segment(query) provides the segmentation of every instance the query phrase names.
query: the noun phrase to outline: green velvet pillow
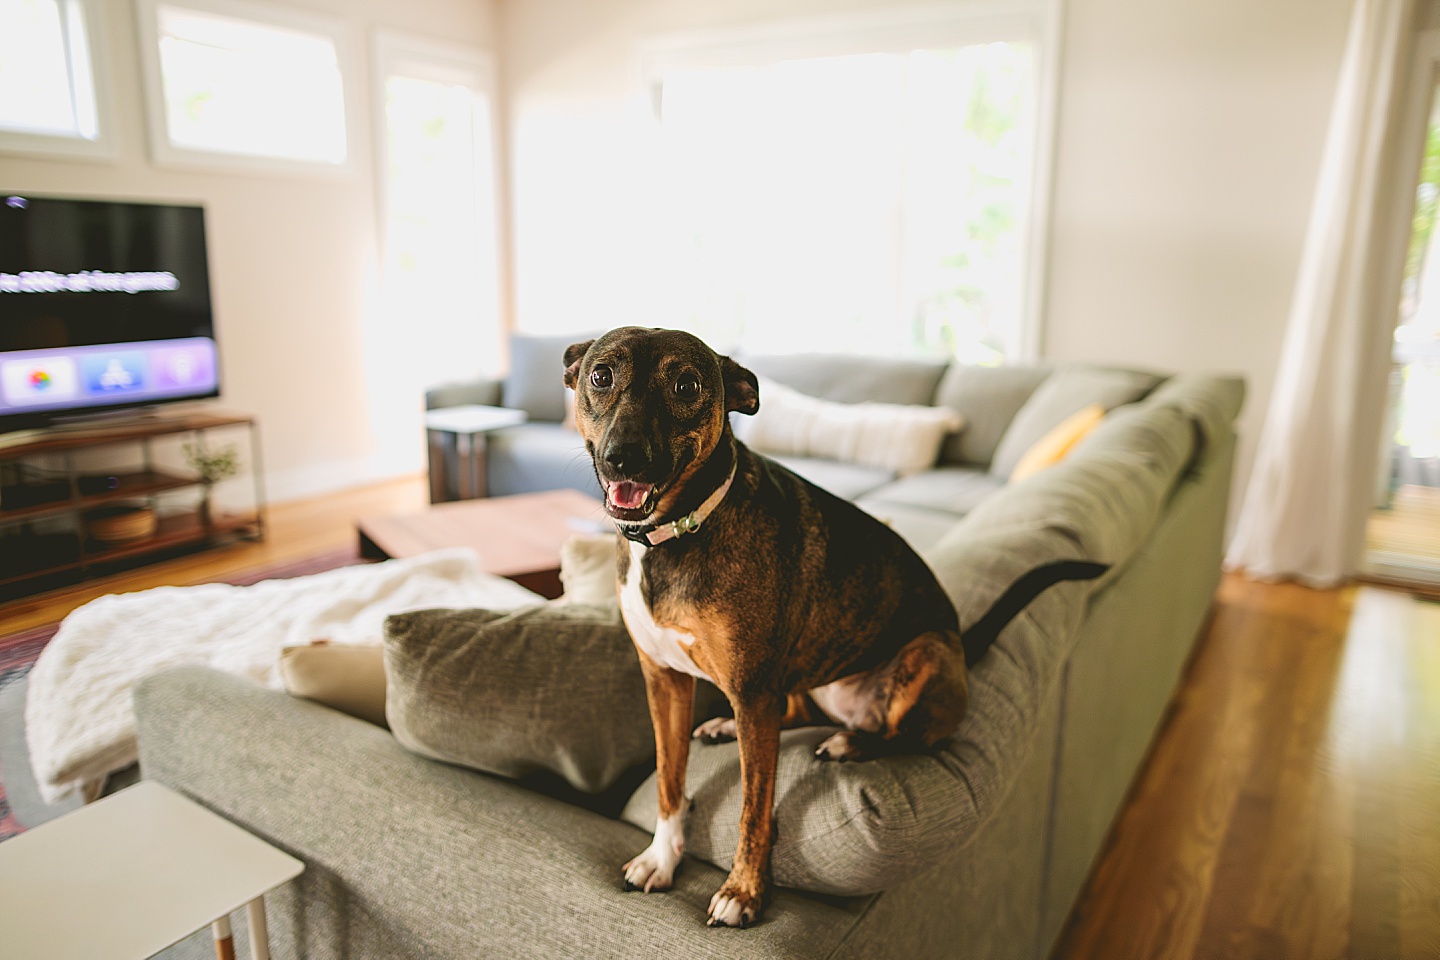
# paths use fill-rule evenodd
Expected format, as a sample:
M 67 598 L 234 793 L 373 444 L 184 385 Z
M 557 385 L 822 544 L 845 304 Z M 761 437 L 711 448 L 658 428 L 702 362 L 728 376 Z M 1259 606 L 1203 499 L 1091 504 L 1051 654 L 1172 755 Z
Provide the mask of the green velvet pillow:
M 607 790 L 628 772 L 653 763 L 654 746 L 643 678 L 634 649 L 615 604 L 568 603 L 539 605 L 508 612 L 477 610 L 427 610 L 389 616 L 385 631 L 386 715 L 393 734 L 404 747 L 423 756 L 512 778 L 553 774 L 581 792 L 592 794 Z

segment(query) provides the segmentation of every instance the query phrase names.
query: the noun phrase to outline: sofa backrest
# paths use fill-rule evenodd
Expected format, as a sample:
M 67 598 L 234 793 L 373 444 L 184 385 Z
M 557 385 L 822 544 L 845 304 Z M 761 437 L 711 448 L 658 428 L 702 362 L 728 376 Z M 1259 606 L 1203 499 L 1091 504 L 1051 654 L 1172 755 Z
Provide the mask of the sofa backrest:
M 524 410 L 531 421 L 559 423 L 565 419 L 567 403 L 563 376 L 564 372 L 563 353 L 570 344 L 591 338 L 587 335 L 536 336 L 516 333 L 510 338 L 510 369 L 504 381 L 502 400 L 504 406 Z
M 1112 578 L 1149 535 L 1196 449 L 1197 437 L 1192 418 L 1174 402 L 1137 403 L 1115 411 L 1059 464 L 1022 481 L 1010 484 L 984 500 L 951 530 L 929 557 L 943 556 L 946 540 L 977 537 L 993 529 L 1040 524 L 1061 531 L 1081 547 L 1081 558 L 1111 565 Z
M 995 450 L 989 464 L 990 473 L 1007 480 L 1029 450 L 1069 418 L 1087 408 L 1098 407 L 1106 412 L 1141 399 L 1151 392 L 1163 378 L 1159 375 L 1148 372 L 1075 364 L 1060 367 L 1047 376 L 1015 414 Z
M 756 374 L 786 385 L 806 395 L 841 403 L 874 402 L 929 406 L 935 403 L 936 388 L 948 366 L 942 361 L 934 360 L 830 354 L 761 355 L 737 354 L 735 359 Z
M 965 419 L 965 428 L 947 438 L 940 455 L 940 462 L 984 467 L 989 465 L 999 444 L 1017 413 L 1051 373 L 1050 367 L 1035 365 L 1012 365 L 989 367 L 956 363 L 948 367 L 937 389 L 935 402 L 959 413 Z

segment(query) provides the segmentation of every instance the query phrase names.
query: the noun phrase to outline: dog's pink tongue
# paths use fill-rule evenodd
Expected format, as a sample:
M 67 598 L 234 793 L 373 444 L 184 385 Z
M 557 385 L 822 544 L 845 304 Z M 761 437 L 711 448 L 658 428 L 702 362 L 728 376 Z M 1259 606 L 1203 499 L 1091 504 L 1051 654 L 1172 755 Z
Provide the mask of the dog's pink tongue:
M 650 489 L 649 485 L 624 481 L 616 483 L 611 486 L 611 499 L 615 506 L 624 509 L 637 509 L 642 506 Z

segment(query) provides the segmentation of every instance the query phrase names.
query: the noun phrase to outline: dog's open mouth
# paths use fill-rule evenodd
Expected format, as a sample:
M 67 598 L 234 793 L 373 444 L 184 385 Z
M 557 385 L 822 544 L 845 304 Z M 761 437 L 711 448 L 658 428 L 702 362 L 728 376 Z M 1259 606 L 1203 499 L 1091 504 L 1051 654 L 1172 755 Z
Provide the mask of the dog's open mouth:
M 654 512 L 656 487 L 652 484 L 631 481 L 605 481 L 606 510 L 616 519 L 628 521 L 639 521 L 647 518 Z

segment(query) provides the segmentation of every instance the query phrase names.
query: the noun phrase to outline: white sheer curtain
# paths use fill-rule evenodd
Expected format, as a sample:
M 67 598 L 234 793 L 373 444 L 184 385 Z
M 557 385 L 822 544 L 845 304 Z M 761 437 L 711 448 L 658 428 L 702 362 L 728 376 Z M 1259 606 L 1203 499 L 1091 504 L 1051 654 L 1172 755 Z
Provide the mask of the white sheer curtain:
M 1314 586 L 1331 586 L 1353 575 L 1362 554 L 1365 519 L 1372 495 L 1390 349 L 1400 278 L 1392 266 L 1397 233 L 1405 229 L 1393 214 L 1400 187 L 1394 183 L 1399 120 L 1414 32 L 1415 0 L 1356 0 L 1277 376 L 1256 459 L 1226 564 L 1262 579 L 1295 579 Z

